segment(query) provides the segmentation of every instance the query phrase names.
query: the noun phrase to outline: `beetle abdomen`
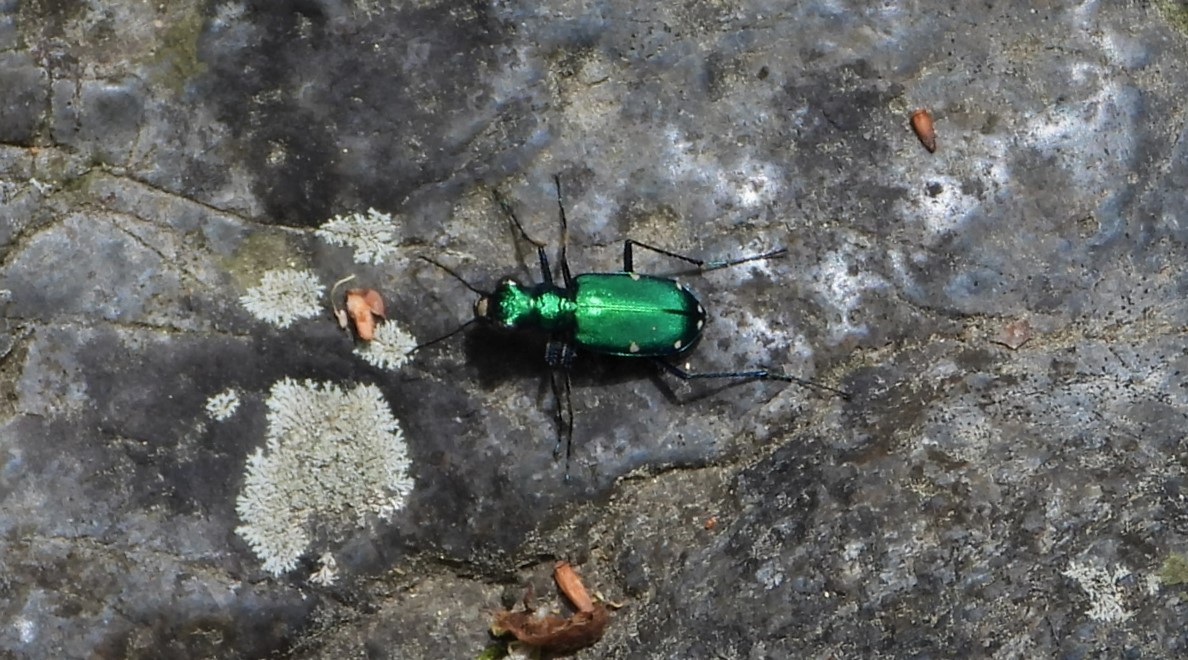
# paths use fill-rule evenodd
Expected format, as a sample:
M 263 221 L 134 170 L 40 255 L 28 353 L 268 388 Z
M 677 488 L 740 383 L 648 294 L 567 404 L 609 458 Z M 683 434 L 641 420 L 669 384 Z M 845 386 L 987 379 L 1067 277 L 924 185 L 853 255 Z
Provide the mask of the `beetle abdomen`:
M 603 354 L 630 356 L 665 356 L 679 353 L 690 348 L 700 335 L 706 317 L 704 309 L 691 293 L 671 279 L 625 272 L 621 273 L 585 274 L 574 277 L 574 343 L 582 349 Z

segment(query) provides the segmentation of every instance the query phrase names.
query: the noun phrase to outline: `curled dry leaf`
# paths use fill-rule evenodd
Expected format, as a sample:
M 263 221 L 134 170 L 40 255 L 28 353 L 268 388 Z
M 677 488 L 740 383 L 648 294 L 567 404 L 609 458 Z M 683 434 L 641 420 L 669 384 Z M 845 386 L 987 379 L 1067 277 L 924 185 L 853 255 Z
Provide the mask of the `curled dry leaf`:
M 349 326 L 349 317 L 346 309 L 339 309 L 335 302 L 337 289 L 345 283 L 355 279 L 356 275 L 352 274 L 335 282 L 330 293 L 330 299 L 334 317 L 335 317 L 341 329 L 347 330 Z
M 937 147 L 936 136 L 932 117 L 928 110 L 924 108 L 919 108 L 911 114 L 911 124 L 914 131 L 921 143 L 930 153 L 935 152 Z
M 528 609 L 520 611 L 501 610 L 495 613 L 491 630 L 497 637 L 509 633 L 521 642 L 549 653 L 569 653 L 592 645 L 601 638 L 609 621 L 608 611 L 602 603 L 594 603 L 579 577 L 568 562 L 560 561 L 555 565 L 554 576 L 561 591 L 573 604 L 577 611 L 569 617 L 553 614 L 540 616 Z
M 554 578 L 559 588 L 579 612 L 591 612 L 594 608 L 593 601 L 576 572 L 567 561 L 559 561 L 555 563 Z
M 1032 334 L 1029 320 L 1025 318 L 1020 318 L 1007 323 L 1002 327 L 994 337 L 993 341 L 1014 350 L 1018 349 L 1030 339 Z
M 377 319 L 384 319 L 384 306 L 382 298 L 374 289 L 351 289 L 346 292 L 345 308 L 347 313 L 353 321 L 357 335 L 361 340 L 369 341 L 373 339 Z
M 609 620 L 609 614 L 604 606 L 596 604 L 591 612 L 577 612 L 568 618 L 554 614 L 548 614 L 541 617 L 530 611 L 500 611 L 495 614 L 492 632 L 498 636 L 509 633 L 521 642 L 550 653 L 568 653 L 593 645 L 602 637 Z

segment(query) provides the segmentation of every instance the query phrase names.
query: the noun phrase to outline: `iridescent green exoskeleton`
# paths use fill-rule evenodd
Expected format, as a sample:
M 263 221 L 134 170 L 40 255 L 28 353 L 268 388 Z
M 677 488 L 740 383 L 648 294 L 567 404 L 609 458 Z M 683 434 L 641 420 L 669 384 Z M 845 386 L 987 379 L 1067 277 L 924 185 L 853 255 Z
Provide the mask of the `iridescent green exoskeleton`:
M 524 239 L 536 247 L 543 281 L 526 286 L 509 277 L 502 279 L 491 293 L 480 290 L 445 266 L 427 257 L 422 258 L 450 274 L 480 296 L 474 306 L 474 319 L 449 334 L 422 345 L 418 349 L 453 336 L 473 322 L 485 322 L 513 331 L 529 330 L 551 334 L 545 353 L 556 403 L 557 443 L 553 452 L 558 455 L 563 442 L 566 446 L 567 476 L 572 444 L 573 413 L 569 370 L 578 351 L 630 358 L 647 358 L 680 379 L 767 379 L 798 383 L 847 398 L 845 391 L 764 368 L 726 372 L 690 373 L 664 359 L 686 353 L 698 342 L 707 319 L 706 310 L 689 290 L 673 279 L 636 273 L 633 262 L 633 249 L 637 247 L 693 264 L 702 272 L 784 255 L 785 249 L 730 260 L 702 261 L 629 239 L 625 239 L 622 272 L 571 275 L 567 259 L 567 222 L 562 202 L 559 177 L 555 177 L 562 236 L 559 258 L 563 284 L 556 284 L 543 243 L 529 237 L 510 205 L 498 194 L 495 198 Z

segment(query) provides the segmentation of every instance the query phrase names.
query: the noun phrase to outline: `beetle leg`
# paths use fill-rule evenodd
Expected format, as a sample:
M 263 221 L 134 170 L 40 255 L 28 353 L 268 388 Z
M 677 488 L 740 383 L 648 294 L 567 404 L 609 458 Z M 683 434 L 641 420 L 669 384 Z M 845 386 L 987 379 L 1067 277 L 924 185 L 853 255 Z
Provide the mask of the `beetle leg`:
M 705 261 L 682 255 L 659 248 L 631 239 L 625 239 L 624 244 L 624 264 L 623 268 L 624 272 L 634 272 L 633 263 L 633 246 L 637 246 L 672 258 L 678 259 L 697 266 L 700 268 L 704 267 Z
M 555 401 L 555 422 L 557 429 L 557 435 L 553 453 L 555 458 L 559 458 L 563 443 L 565 447 L 566 466 L 565 476 L 568 480 L 572 449 L 573 417 L 570 370 L 553 367 L 550 371 L 550 378 Z
M 567 289 L 572 288 L 572 283 L 573 279 L 567 259 L 568 227 L 565 211 L 563 206 L 560 180 L 559 175 L 554 175 L 561 228 L 561 243 L 559 256 L 563 279 Z
M 561 340 L 553 339 L 546 344 L 546 363 L 551 367 L 567 370 L 571 368 L 576 357 L 576 352 L 572 346 L 566 342 Z
M 542 273 L 542 279 L 545 284 L 552 285 L 553 279 L 551 270 L 545 250 L 545 243 L 536 240 L 529 236 L 516 215 L 511 205 L 497 190 L 492 190 L 496 201 L 518 230 L 522 238 L 533 245 L 537 251 Z
M 782 373 L 763 369 L 757 369 L 740 371 L 691 373 L 662 359 L 655 359 L 654 362 L 671 374 L 683 380 L 716 379 L 728 379 L 743 380 L 747 379 L 766 380 L 775 380 L 785 382 L 791 382 L 806 387 L 826 391 L 839 396 L 844 399 L 849 400 L 850 396 L 847 392 L 823 384 Z
M 747 256 L 733 259 L 707 261 L 679 254 L 631 239 L 626 239 L 624 243 L 624 272 L 634 272 L 633 263 L 633 247 L 637 246 L 650 251 L 695 265 L 702 272 L 724 268 L 754 261 L 778 257 L 784 255 L 787 251 L 784 247 L 760 254 Z
M 571 391 L 571 376 L 570 371 L 577 352 L 566 342 L 558 340 L 550 340 L 546 346 L 546 361 L 550 367 L 550 380 L 555 402 L 555 422 L 557 431 L 556 442 L 553 452 L 555 458 L 560 456 L 562 444 L 565 445 L 566 466 L 565 476 L 568 481 L 571 455 L 574 420 Z

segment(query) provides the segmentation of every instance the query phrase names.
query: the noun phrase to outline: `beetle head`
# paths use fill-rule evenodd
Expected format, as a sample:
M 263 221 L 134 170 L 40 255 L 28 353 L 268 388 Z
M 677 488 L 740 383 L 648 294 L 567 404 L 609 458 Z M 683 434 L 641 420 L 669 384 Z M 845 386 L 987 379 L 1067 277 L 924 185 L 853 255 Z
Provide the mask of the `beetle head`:
M 517 281 L 511 278 L 503 278 L 493 293 L 480 293 L 480 297 L 475 301 L 474 308 L 475 319 L 482 322 L 488 322 L 506 328 L 515 327 L 522 318 L 528 304 L 528 295 Z

